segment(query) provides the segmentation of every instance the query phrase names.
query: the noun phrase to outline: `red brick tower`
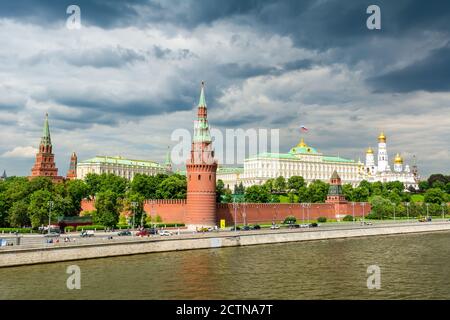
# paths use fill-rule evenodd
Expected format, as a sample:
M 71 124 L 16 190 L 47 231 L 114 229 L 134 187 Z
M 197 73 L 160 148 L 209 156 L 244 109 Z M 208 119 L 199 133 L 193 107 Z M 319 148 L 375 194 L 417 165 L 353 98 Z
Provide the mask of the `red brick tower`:
M 343 203 L 341 204 L 347 203 L 347 201 L 342 191 L 341 181 L 340 177 L 336 171 L 334 171 L 331 177 L 329 191 L 327 196 L 326 203 Z
M 215 226 L 217 222 L 216 213 L 216 178 L 217 162 L 214 158 L 214 153 L 210 131 L 207 119 L 207 107 L 204 92 L 204 82 L 202 82 L 200 97 L 198 105 L 198 119 L 195 123 L 194 128 L 194 135 L 192 143 L 190 157 L 187 161 L 186 167 L 187 173 L 187 209 L 186 222 L 190 227 L 209 226 Z
M 61 177 L 58 177 L 58 170 L 55 165 L 54 159 L 54 155 L 52 152 L 52 146 L 49 127 L 48 118 L 48 114 L 46 114 L 43 131 L 43 135 L 42 135 L 38 153 L 36 154 L 36 158 L 35 163 L 32 169 L 31 178 L 43 176 L 44 177 L 50 177 L 54 181 L 58 181 L 62 179 Z
M 68 180 L 72 180 L 77 178 L 77 156 L 75 152 L 73 152 L 70 162 L 70 166 L 66 176 Z

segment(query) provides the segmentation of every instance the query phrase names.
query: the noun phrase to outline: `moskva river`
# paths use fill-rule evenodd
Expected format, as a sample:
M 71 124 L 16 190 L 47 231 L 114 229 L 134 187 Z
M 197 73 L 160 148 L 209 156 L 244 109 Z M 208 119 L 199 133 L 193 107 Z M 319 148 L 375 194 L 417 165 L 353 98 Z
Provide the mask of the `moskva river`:
M 450 233 L 441 233 L 387 236 L 253 246 L 150 254 L 0 269 L 0 299 L 387 299 L 450 299 Z M 80 289 L 68 289 L 67 280 L 72 275 L 65 272 L 70 265 L 77 265 L 80 269 Z M 374 279 L 373 268 L 368 271 L 368 266 L 379 266 L 380 276 Z M 381 289 L 368 289 L 367 282 L 369 276 L 371 286 L 378 283 Z M 76 281 L 71 278 L 72 287 Z

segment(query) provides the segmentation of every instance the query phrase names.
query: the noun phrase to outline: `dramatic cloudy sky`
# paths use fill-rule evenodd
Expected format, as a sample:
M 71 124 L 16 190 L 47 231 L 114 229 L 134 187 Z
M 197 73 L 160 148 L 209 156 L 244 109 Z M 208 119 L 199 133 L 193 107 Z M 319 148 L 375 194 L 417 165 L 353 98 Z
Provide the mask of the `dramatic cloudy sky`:
M 375 145 L 379 131 L 384 130 L 388 138 L 388 149 L 391 159 L 398 151 L 410 162 L 414 153 L 423 176 L 436 172 L 450 173 L 450 1 L 364 1 L 313 0 L 309 1 L 176 0 L 172 1 L 145 0 L 117 1 L 14 0 L 1 2 L 0 13 L 0 170 L 6 169 L 9 175 L 28 175 L 40 137 L 45 113 L 49 113 L 55 154 L 60 173 L 65 175 L 71 152 L 76 151 L 80 160 L 103 154 L 162 161 L 168 145 L 175 145 L 170 136 L 175 129 L 191 129 L 195 117 L 194 106 L 198 99 L 200 81 L 205 80 L 210 123 L 214 128 L 257 128 L 280 129 L 280 149 L 285 152 L 299 141 L 299 125 L 308 126 L 306 141 L 324 153 L 356 159 L 364 157 L 364 148 Z M 366 29 L 366 9 L 371 3 L 381 6 L 382 30 Z M 81 9 L 81 30 L 66 29 L 66 7 L 76 3 Z

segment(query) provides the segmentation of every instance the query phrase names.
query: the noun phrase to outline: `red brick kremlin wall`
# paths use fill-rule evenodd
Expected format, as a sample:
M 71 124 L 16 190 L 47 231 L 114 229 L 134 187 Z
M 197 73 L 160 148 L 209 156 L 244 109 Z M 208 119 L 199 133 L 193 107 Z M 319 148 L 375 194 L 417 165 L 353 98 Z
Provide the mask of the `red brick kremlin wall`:
M 236 219 L 239 224 L 244 222 L 244 216 L 247 223 L 251 224 L 276 221 L 277 223 L 281 222 L 288 216 L 294 215 L 300 221 L 308 219 L 308 210 L 310 220 L 314 220 L 320 217 L 326 217 L 329 219 L 343 218 L 346 214 L 353 215 L 353 208 L 351 203 L 340 204 L 324 203 L 312 203 L 309 209 L 298 203 L 281 203 L 275 204 L 253 203 L 237 204 Z M 163 222 L 171 223 L 176 222 L 185 223 L 186 211 L 186 200 L 146 200 L 144 203 L 144 211 L 149 215 L 153 217 L 160 216 Z M 232 203 L 228 204 L 217 204 L 217 220 L 225 219 L 228 226 L 234 223 L 234 208 Z M 355 217 L 361 217 L 364 212 L 366 216 L 370 211 L 370 203 L 356 203 L 354 209 Z M 81 206 L 83 211 L 88 211 L 95 210 L 94 200 L 83 200 Z

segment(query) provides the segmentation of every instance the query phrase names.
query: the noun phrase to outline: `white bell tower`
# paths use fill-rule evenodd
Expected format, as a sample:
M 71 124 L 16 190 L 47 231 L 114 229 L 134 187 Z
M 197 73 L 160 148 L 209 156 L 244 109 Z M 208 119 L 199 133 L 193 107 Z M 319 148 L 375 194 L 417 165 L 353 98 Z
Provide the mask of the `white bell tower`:
M 387 149 L 386 144 L 386 137 L 383 131 L 381 133 L 378 138 L 378 171 L 381 172 L 390 171 L 389 169 Z

